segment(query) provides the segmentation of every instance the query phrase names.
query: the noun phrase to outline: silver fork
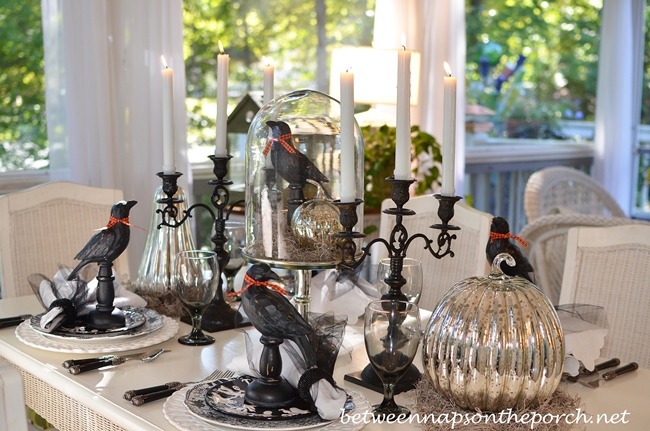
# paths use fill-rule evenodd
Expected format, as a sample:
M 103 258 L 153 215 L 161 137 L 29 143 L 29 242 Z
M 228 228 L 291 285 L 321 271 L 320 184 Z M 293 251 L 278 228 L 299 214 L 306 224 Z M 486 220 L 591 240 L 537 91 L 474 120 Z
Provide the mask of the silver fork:
M 229 370 L 221 370 L 217 369 L 200 381 L 182 382 L 169 382 L 162 385 L 128 391 L 124 393 L 124 398 L 131 401 L 131 403 L 137 406 L 153 401 L 168 397 L 176 391 L 190 384 L 201 383 L 214 380 L 233 377 L 235 373 Z

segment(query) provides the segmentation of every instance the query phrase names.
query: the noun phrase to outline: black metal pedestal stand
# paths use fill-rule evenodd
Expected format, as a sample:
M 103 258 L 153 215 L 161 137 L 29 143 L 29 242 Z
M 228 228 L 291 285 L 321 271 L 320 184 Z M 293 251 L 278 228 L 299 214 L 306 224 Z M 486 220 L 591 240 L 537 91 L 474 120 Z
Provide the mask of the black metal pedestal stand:
M 300 400 L 298 391 L 285 379 L 281 376 L 282 366 L 282 362 L 280 350 L 280 346 L 284 341 L 284 339 L 276 337 L 261 336 L 260 341 L 264 346 L 261 355 L 259 364 L 260 376 L 246 387 L 245 400 L 251 404 L 265 408 L 271 408 L 296 407 Z
M 90 312 L 85 320 L 90 327 L 101 330 L 125 326 L 125 318 L 124 313 L 113 305 L 115 294 L 115 290 L 113 285 L 114 277 L 112 273 L 113 261 L 101 261 L 99 264 L 99 271 L 97 277 L 98 282 L 97 293 L 97 305 L 95 309 Z
M 378 238 L 373 240 L 363 248 L 363 254 L 356 260 L 356 245 L 354 240 L 366 236 L 361 233 L 352 231 L 358 220 L 356 212 L 358 207 L 363 201 L 359 199 L 349 203 L 334 202 L 340 209 L 340 221 L 345 230 L 332 236 L 341 239 L 341 261 L 339 265 L 354 269 L 361 265 L 370 252 L 371 247 L 376 243 L 381 243 L 386 247 L 390 260 L 391 273 L 384 281 L 390 287 L 389 291 L 382 296 L 381 300 L 394 300 L 407 301 L 406 297 L 401 291 L 401 287 L 406 283 L 406 279 L 402 276 L 403 262 L 410 244 L 417 238 L 424 240 L 426 249 L 438 260 L 448 255 L 455 256 L 450 246 L 457 235 L 448 232 L 461 229 L 448 223 L 454 216 L 453 206 L 461 197 L 451 196 L 433 195 L 439 202 L 438 215 L 443 223 L 430 226 L 441 231 L 436 239 L 437 250 L 432 249 L 433 240 L 423 233 L 419 233 L 409 236 L 406 228 L 402 223 L 403 217 L 415 215 L 415 211 L 403 207 L 410 200 L 409 187 L 416 179 L 398 180 L 390 177 L 386 179 L 392 184 L 392 199 L 397 207 L 387 209 L 382 212 L 395 216 L 396 224 L 391 232 L 390 239 Z M 362 371 L 346 375 L 345 380 L 379 392 L 383 392 L 383 387 L 380 379 L 369 364 Z M 420 379 L 420 371 L 412 364 L 407 372 L 396 385 L 395 394 L 414 388 L 415 383 Z
M 209 156 L 214 165 L 213 169 L 216 179 L 208 181 L 208 185 L 213 185 L 214 189 L 211 196 L 211 202 L 216 210 L 216 214 L 210 207 L 202 203 L 194 204 L 187 209 L 180 220 L 176 219 L 179 215 L 175 206 L 180 200 L 172 198 L 177 190 L 177 180 L 183 173 L 168 174 L 158 173 L 163 181 L 163 190 L 168 197 L 157 202 L 166 205 L 164 209 L 156 210 L 162 214 L 162 221 L 157 227 L 166 226 L 175 228 L 183 224 L 190 217 L 193 210 L 200 207 L 208 211 L 214 221 L 215 233 L 211 239 L 214 246 L 213 250 L 216 254 L 220 269 L 225 268 L 230 258 L 229 253 L 224 247 L 228 239 L 224 234 L 226 222 L 235 206 L 242 204 L 243 200 L 235 202 L 227 208 L 229 200 L 229 192 L 226 186 L 231 185 L 232 181 L 224 179 L 228 173 L 227 165 L 232 156 L 228 155 L 223 157 Z M 208 332 L 215 332 L 245 326 L 250 326 L 250 321 L 226 302 L 223 295 L 223 282 L 220 276 L 219 285 L 215 297 L 203 315 L 201 327 Z M 191 324 L 191 319 L 184 316 L 181 320 L 186 323 Z

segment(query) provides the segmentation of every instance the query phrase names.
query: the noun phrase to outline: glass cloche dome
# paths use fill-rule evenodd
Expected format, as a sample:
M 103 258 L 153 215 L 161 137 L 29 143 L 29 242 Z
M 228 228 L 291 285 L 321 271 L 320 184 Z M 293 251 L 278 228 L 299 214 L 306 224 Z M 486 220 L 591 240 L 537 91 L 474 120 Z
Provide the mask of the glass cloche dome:
M 340 102 L 325 94 L 311 90 L 299 90 L 274 99 L 257 113 L 251 124 L 247 138 L 246 157 L 246 206 L 247 244 L 245 255 L 249 261 L 261 261 L 280 268 L 297 269 L 334 267 L 340 260 L 340 251 L 332 234 L 343 230 L 338 219 L 338 209 L 331 202 L 340 198 L 341 182 Z M 363 199 L 363 142 L 360 129 L 355 121 L 354 157 L 356 198 Z M 363 231 L 363 204 L 358 209 L 359 222 L 354 230 Z

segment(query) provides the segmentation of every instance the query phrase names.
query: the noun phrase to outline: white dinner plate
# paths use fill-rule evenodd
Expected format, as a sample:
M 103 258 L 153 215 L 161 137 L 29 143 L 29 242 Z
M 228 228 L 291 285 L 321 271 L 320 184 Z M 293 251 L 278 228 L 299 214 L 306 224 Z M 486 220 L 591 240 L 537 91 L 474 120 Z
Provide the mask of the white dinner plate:
M 163 413 L 167 420 L 174 426 L 182 431 L 201 431 L 230 430 L 234 429 L 243 430 L 259 430 L 259 427 L 235 427 L 224 424 L 217 424 L 206 421 L 191 413 L 185 404 L 186 393 L 193 387 L 185 387 L 171 395 L 166 401 L 163 407 Z M 363 428 L 365 425 L 363 421 L 356 421 L 350 420 L 345 423 L 337 420 L 311 429 L 318 431 L 357 431 Z M 352 414 L 370 411 L 371 407 L 369 401 L 359 394 L 346 388 L 346 390 L 351 396 L 356 408 Z M 274 431 L 287 427 L 287 423 L 277 422 L 273 422 L 278 428 L 272 427 L 267 428 Z
M 130 338 L 104 342 L 100 343 L 82 343 L 65 340 L 49 338 L 38 332 L 33 329 L 28 321 L 23 322 L 17 327 L 15 332 L 18 339 L 25 344 L 39 349 L 57 352 L 72 353 L 112 353 L 148 347 L 155 345 L 168 340 L 177 334 L 179 327 L 178 322 L 171 318 L 164 316 L 164 324 L 158 329 L 150 333 L 134 339 Z

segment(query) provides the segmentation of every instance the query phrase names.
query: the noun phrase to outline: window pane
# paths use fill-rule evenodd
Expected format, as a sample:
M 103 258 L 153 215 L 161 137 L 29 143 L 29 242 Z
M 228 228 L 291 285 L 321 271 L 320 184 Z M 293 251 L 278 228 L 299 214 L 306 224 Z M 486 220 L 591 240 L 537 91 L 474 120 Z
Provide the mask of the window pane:
M 25 169 L 40 169 L 48 166 L 47 136 L 45 114 L 45 102 L 43 42 L 42 36 L 40 2 L 15 0 L 3 0 L 0 4 L 0 69 L 0 172 Z
M 308 2 L 301 0 L 184 0 L 184 8 L 188 122 L 188 141 L 191 151 L 191 162 L 203 162 L 214 142 L 216 122 L 216 41 L 221 40 L 225 50 L 230 56 L 229 79 L 229 114 L 248 92 L 263 90 L 263 68 L 270 62 L 275 68 L 275 96 L 303 88 L 317 89 L 324 82 L 325 87 L 319 89 L 327 93 L 329 85 L 329 61 L 319 61 L 319 46 L 328 57 L 333 46 L 342 45 L 370 46 L 372 39 L 375 2 L 366 0 L 317 0 Z M 232 134 L 229 138 L 229 151 L 235 157 L 242 152 L 242 138 Z M 247 115 L 248 109 L 241 114 Z
M 593 138 L 593 126 L 587 131 L 579 131 L 571 121 L 594 121 L 595 103 L 601 2 L 592 0 L 552 1 L 467 0 L 467 63 L 468 103 L 487 107 L 495 113 L 487 119 L 468 116 L 469 130 L 474 130 L 473 123 L 479 122 L 478 133 L 488 132 L 491 138 L 512 138 L 570 139 L 577 135 Z M 486 123 L 494 123 L 491 129 Z
M 633 181 L 635 182 L 635 195 L 633 201 L 633 217 L 650 218 L 650 33 L 646 30 L 644 50 L 643 81 L 641 115 L 639 130 L 637 151 L 634 164 L 635 169 Z M 646 28 L 647 30 L 647 23 L 650 22 L 650 6 L 646 6 L 645 12 Z

